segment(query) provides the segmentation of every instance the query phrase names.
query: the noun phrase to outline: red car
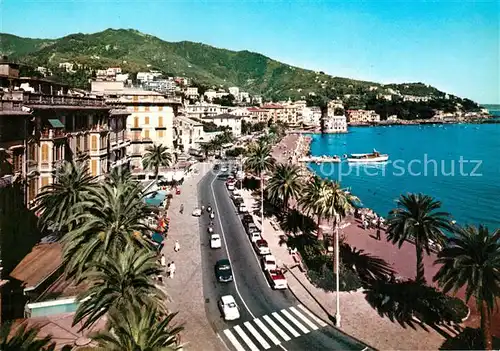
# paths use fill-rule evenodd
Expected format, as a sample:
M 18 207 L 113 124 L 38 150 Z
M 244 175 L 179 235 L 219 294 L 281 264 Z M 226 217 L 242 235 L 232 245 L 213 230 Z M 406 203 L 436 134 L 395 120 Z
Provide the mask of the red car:
M 176 195 L 180 195 L 181 193 L 181 189 L 180 188 L 176 188 Z

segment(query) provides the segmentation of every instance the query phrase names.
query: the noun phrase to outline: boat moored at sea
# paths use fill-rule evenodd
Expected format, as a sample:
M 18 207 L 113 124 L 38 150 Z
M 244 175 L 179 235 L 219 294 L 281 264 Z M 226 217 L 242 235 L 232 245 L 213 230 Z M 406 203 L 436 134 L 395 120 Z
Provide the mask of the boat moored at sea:
M 350 163 L 370 163 L 385 162 L 389 159 L 389 155 L 387 154 L 382 154 L 379 152 L 375 150 L 374 149 L 372 153 L 356 154 L 352 154 L 348 156 L 347 157 L 347 161 Z

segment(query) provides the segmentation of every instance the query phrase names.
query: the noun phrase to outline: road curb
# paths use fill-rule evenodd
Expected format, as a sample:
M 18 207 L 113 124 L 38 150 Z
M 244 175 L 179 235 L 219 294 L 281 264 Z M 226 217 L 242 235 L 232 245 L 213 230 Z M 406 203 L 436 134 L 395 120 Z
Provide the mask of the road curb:
M 353 336 L 348 334 L 344 331 L 335 326 L 331 321 L 325 319 L 320 317 L 308 307 L 308 304 L 303 301 L 297 295 L 289 283 L 288 289 L 297 300 L 312 313 L 319 319 L 333 328 L 340 333 L 354 340 L 363 346 L 365 346 L 362 351 L 369 350 L 377 351 L 378 350 L 365 342 Z M 296 280 L 300 282 L 299 278 L 295 275 L 292 269 L 297 266 L 289 267 L 285 265 L 286 271 L 290 273 Z M 318 302 L 316 300 L 312 295 L 310 291 L 304 287 L 304 288 L 322 310 L 326 309 Z

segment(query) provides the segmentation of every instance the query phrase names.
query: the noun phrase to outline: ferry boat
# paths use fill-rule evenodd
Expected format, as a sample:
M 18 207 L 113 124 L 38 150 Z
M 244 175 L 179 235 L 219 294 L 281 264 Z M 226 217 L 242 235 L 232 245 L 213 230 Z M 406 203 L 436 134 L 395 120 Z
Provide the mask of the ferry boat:
M 372 153 L 358 154 L 352 154 L 348 156 L 347 157 L 347 161 L 350 163 L 369 163 L 384 162 L 388 160 L 390 155 L 386 154 L 382 154 L 375 150 L 374 149 Z

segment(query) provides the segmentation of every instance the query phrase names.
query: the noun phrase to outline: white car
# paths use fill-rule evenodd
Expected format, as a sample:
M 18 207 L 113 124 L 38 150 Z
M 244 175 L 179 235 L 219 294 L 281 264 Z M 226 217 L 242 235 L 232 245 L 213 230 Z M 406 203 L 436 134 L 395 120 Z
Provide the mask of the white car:
M 275 270 L 267 270 L 266 272 L 266 276 L 270 284 L 273 289 L 287 289 L 288 287 L 287 281 L 286 278 L 281 270 L 277 269 Z
M 221 248 L 222 243 L 221 242 L 221 238 L 219 234 L 212 234 L 210 240 L 210 246 L 212 249 L 216 249 Z
M 230 192 L 231 191 L 235 190 L 235 187 L 233 183 L 229 183 L 228 185 L 227 183 L 227 188 Z
M 197 208 L 192 212 L 192 216 L 199 217 L 202 215 L 202 210 L 198 208 Z
M 241 204 L 238 209 L 239 213 L 247 213 L 248 211 L 247 207 L 243 204 Z
M 239 308 L 233 296 L 231 295 L 225 295 L 220 298 L 219 303 L 219 307 L 225 320 L 228 321 L 232 320 L 236 320 L 240 318 Z
M 228 172 L 228 167 L 226 166 L 222 166 L 221 171 L 221 172 L 225 172 L 223 173 Z
M 275 270 L 277 269 L 276 260 L 274 256 L 272 255 L 265 255 L 262 259 L 262 266 L 264 271 L 271 270 Z
M 252 243 L 254 243 L 258 241 L 258 240 L 262 240 L 261 233 L 258 231 L 254 232 L 253 231 L 250 235 L 250 239 Z

